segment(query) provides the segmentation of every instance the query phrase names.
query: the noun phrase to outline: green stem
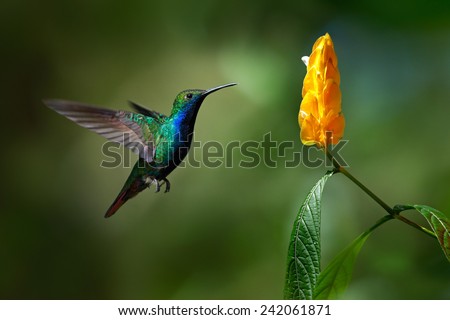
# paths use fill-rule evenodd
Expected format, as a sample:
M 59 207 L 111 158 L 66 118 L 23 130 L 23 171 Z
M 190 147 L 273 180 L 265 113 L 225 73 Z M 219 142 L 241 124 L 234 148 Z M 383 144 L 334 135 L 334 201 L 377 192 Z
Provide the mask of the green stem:
M 435 233 L 430 230 L 415 223 L 401 215 L 398 212 L 394 214 L 394 216 L 395 218 L 423 232 L 429 236 L 436 239 L 437 238 Z
M 359 187 L 376 202 L 386 211 L 388 212 L 390 216 L 399 220 L 417 229 L 431 237 L 436 238 L 436 234 L 431 231 L 400 215 L 398 211 L 396 211 L 388 205 L 351 174 L 343 167 L 339 164 L 329 152 L 328 150 L 325 150 L 326 155 L 332 162 L 334 166 L 336 171 L 342 173 Z M 384 220 L 379 224 L 375 224 L 375 228 L 385 222 Z
M 388 212 L 389 214 L 394 215 L 395 211 L 388 205 L 370 190 L 363 184 L 358 180 L 344 168 L 340 166 L 340 167 L 335 169 L 342 173 L 353 182 L 358 186 L 376 202 Z
M 365 232 L 367 234 L 371 233 L 374 230 L 386 222 L 392 219 L 394 219 L 393 215 L 389 215 L 391 214 L 387 215 L 378 220 L 372 227 Z

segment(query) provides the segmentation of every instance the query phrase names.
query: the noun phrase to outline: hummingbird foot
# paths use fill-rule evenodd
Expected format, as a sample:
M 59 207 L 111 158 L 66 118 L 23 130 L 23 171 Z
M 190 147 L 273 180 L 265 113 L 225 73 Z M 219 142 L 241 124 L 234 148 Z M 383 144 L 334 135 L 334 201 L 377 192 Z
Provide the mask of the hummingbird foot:
M 160 191 L 160 185 L 158 180 L 157 179 L 153 179 L 152 181 L 153 182 L 151 183 L 156 185 L 156 189 L 155 193 L 161 192 Z
M 164 193 L 166 193 L 170 191 L 170 187 L 171 185 L 168 179 L 164 178 L 163 177 L 163 181 L 166 183 L 166 187 Z
M 154 184 L 156 185 L 156 189 L 155 193 L 158 193 L 160 190 L 160 185 L 157 179 L 155 178 L 147 177 L 146 179 L 146 183 L 148 183 L 148 187 L 150 190 L 150 187 Z

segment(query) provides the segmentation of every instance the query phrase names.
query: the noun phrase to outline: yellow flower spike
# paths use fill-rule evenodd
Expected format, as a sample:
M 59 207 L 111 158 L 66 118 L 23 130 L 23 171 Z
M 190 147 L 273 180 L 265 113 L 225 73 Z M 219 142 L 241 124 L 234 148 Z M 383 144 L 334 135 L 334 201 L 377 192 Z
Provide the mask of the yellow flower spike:
M 302 93 L 303 98 L 300 107 L 298 119 L 301 130 L 300 137 L 303 144 L 308 145 L 315 145 L 319 148 L 325 148 L 330 144 L 337 144 L 343 136 L 345 125 L 345 120 L 341 111 L 340 75 L 337 66 L 337 58 L 331 38 L 328 33 L 318 39 L 313 46 L 311 56 L 301 58 L 307 66 L 307 73 L 304 79 Z

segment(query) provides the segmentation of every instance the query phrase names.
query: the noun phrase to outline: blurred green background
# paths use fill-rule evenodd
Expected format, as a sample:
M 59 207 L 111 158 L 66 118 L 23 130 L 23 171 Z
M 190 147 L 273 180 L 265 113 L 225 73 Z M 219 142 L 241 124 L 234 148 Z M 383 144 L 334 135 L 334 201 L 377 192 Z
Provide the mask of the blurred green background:
M 450 2 L 446 1 L 254 1 L 62 1 L 5 0 L 0 5 L 2 129 L 3 133 L 0 232 L 0 299 L 281 299 L 288 242 L 294 217 L 305 195 L 327 169 L 289 168 L 268 168 L 264 164 L 254 169 L 228 168 L 181 168 L 171 174 L 172 190 L 167 194 L 145 191 L 125 205 L 113 218 L 106 220 L 102 216 L 117 194 L 131 169 L 101 169 L 103 138 L 83 129 L 43 106 L 42 98 L 61 98 L 92 103 L 118 109 L 127 107 L 128 98 L 168 114 L 176 93 L 187 88 L 205 88 L 236 81 L 239 85 L 209 96 L 198 115 L 195 139 L 203 143 L 213 139 L 224 144 L 234 140 L 260 140 L 268 131 L 276 141 L 293 140 L 299 150 L 297 117 L 303 80 L 306 70 L 299 57 L 309 54 L 315 39 L 328 31 L 333 38 L 339 61 L 343 107 L 347 123 L 345 138 L 351 140 L 342 152 L 351 172 L 389 204 L 406 203 L 427 204 L 448 213 L 450 208 Z M 390 221 L 371 236 L 358 259 L 353 279 L 344 299 L 450 299 L 450 267 L 436 242 L 399 221 Z M 324 193 L 322 224 L 323 265 L 385 212 L 342 175 L 329 180 Z M 421 223 L 426 223 L 412 211 L 407 217 Z

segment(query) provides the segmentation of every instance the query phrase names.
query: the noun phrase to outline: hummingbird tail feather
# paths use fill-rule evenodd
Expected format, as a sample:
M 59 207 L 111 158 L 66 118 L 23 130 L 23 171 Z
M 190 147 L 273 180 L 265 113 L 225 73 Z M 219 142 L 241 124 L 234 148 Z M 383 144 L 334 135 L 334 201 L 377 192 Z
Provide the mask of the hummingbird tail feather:
M 111 205 L 105 214 L 105 218 L 112 216 L 123 204 L 135 196 L 142 191 L 147 188 L 148 184 L 146 184 L 145 180 L 141 176 L 135 177 L 132 176 L 133 173 L 130 175 L 131 179 L 127 180 L 121 191 L 117 197 Z
M 105 215 L 105 218 L 107 218 L 113 215 L 128 199 L 127 197 L 126 199 L 127 191 L 129 190 L 122 190 L 117 197 L 111 205 L 107 211 Z

